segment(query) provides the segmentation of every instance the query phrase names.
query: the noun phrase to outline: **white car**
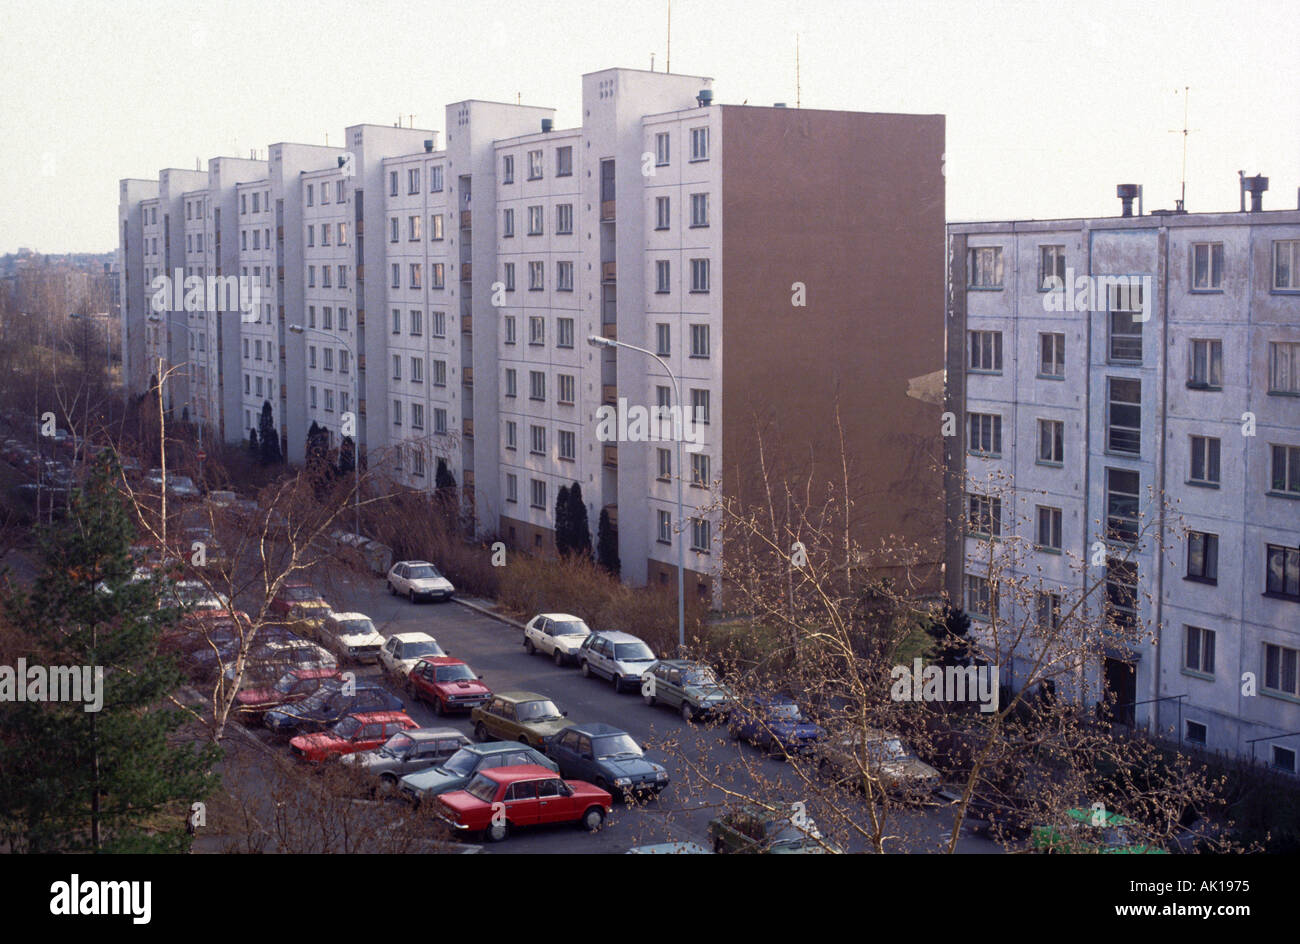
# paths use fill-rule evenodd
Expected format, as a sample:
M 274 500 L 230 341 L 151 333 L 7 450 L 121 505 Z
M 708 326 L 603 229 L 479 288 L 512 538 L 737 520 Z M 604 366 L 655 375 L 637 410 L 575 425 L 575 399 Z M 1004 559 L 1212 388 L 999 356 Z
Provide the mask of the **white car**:
M 525 627 L 523 635 L 523 645 L 529 656 L 539 651 L 553 659 L 557 665 L 576 664 L 580 647 L 591 631 L 585 622 L 578 617 L 562 613 L 549 613 L 536 615 Z
M 379 662 L 384 670 L 404 680 L 422 658 L 447 655 L 432 636 L 419 631 L 413 632 L 398 633 L 389 637 L 379 652 Z
M 385 642 L 383 635 L 378 632 L 370 618 L 359 612 L 329 613 L 318 629 L 319 637 L 324 645 L 339 655 L 360 663 L 373 663 L 378 661 L 381 649 Z
M 600 676 L 612 680 L 616 692 L 622 690 L 625 685 L 639 690 L 642 676 L 657 659 L 652 649 L 640 638 L 624 632 L 611 631 L 594 633 L 584 638 L 577 655 L 577 659 L 584 677 Z
M 200 493 L 193 483 L 192 479 L 187 476 L 168 473 L 167 478 L 167 490 L 169 495 L 178 498 L 191 498 L 198 497 Z M 149 485 L 156 487 L 162 487 L 162 473 L 161 469 L 156 468 L 149 470 L 145 477 L 145 482 Z
M 243 681 L 244 688 L 272 684 L 287 672 L 296 669 L 337 669 L 337 661 L 334 655 L 322 647 L 305 639 L 293 638 L 286 640 L 270 640 L 258 641 L 247 656 Z M 228 681 L 233 681 L 236 667 L 233 655 L 224 665 L 224 675 Z
M 387 576 L 387 586 L 391 594 L 407 596 L 413 604 L 420 599 L 431 599 L 450 600 L 454 592 L 454 587 L 431 563 L 424 561 L 402 561 L 393 565 Z

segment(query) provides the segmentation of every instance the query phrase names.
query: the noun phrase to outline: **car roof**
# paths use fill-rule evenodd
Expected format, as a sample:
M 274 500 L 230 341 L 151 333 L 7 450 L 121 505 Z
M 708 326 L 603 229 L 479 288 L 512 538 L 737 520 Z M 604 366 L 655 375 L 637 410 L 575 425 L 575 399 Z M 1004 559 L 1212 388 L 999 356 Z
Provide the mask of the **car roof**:
M 494 696 L 504 701 L 515 703 L 539 700 L 552 700 L 547 696 L 536 692 L 520 691 L 497 692 Z
M 310 581 L 299 579 L 291 579 L 284 582 L 281 589 L 300 588 L 304 587 L 314 589 L 314 588 Z
M 489 755 L 518 750 L 530 751 L 534 749 L 514 741 L 496 741 L 483 743 L 473 743 L 463 748 L 482 755 Z
M 571 614 L 554 612 L 556 613 L 540 613 L 536 615 L 552 620 L 561 621 L 580 621 L 585 622 L 579 617 Z
M 483 771 L 482 775 L 499 783 L 510 783 L 515 781 L 542 778 L 552 779 L 559 776 L 555 771 L 537 764 L 526 764 L 513 766 L 495 768 L 487 771 Z
M 660 659 L 657 664 L 661 664 L 680 669 L 698 667 L 712 668 L 704 663 L 692 660 L 678 659 Z
M 414 740 L 418 741 L 433 740 L 447 738 L 465 738 L 464 733 L 454 728 L 448 727 L 438 727 L 434 728 L 420 728 L 408 730 L 402 733 Z
M 339 675 L 339 670 L 336 668 L 314 668 L 310 669 L 296 669 L 290 670 L 290 674 L 301 680 L 317 678 L 332 678 Z
M 369 620 L 370 618 L 363 613 L 350 611 L 346 612 L 337 612 L 332 612 L 330 618 L 338 620 L 353 620 L 362 619 Z
M 346 717 L 354 718 L 363 723 L 385 723 L 399 721 L 412 721 L 404 711 L 379 711 L 374 712 L 351 713 Z
M 396 562 L 393 566 L 406 565 L 428 565 L 432 566 L 431 562 L 424 560 L 412 559 L 414 560 L 405 560 Z
M 435 666 L 464 665 L 464 661 L 455 657 L 445 656 L 439 656 L 435 657 L 429 656 L 421 657 L 420 662 L 424 663 L 428 663 Z
M 621 642 L 645 642 L 641 638 L 629 633 L 621 631 L 601 631 L 594 634 L 616 643 Z
M 406 632 L 393 634 L 390 638 L 394 638 L 400 641 L 405 642 L 420 641 L 425 640 L 436 641 L 433 636 L 422 631 Z
M 598 737 L 622 734 L 626 734 L 626 730 L 601 722 L 587 722 L 569 725 L 564 731 L 572 731 L 592 737 Z

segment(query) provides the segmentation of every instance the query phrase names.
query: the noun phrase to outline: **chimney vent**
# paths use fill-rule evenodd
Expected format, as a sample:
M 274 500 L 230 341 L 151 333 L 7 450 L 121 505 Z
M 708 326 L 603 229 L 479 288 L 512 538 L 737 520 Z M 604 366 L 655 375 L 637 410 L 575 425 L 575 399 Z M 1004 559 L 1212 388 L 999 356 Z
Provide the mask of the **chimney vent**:
M 425 139 L 423 143 L 426 153 L 431 153 L 434 149 L 434 139 Z
M 1269 179 L 1261 175 L 1246 177 L 1242 180 L 1243 191 L 1250 194 L 1250 212 L 1255 213 L 1262 211 L 1262 195 L 1269 189 Z
M 698 105 L 701 107 L 707 107 L 712 104 L 713 96 L 713 92 L 709 89 L 703 89 L 699 91 L 697 98 Z
M 550 133 L 553 129 L 553 119 L 549 118 L 543 118 L 541 121 L 541 129 L 543 133 Z
M 1140 185 L 1130 184 L 1122 184 L 1117 186 L 1117 195 L 1122 203 L 1122 217 L 1129 217 L 1133 216 L 1133 201 L 1140 196 L 1141 190 Z

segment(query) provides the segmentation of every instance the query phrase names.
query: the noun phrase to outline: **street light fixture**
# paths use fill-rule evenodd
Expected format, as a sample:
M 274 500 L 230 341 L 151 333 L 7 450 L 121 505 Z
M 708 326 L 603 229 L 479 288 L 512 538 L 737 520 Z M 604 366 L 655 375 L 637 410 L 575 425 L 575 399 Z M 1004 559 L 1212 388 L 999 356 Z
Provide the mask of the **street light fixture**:
M 647 349 L 598 335 L 590 335 L 587 339 L 588 344 L 594 347 L 612 349 L 623 348 L 643 354 L 656 360 L 670 378 L 683 429 L 678 430 L 676 437 L 676 469 L 677 539 L 678 557 L 677 580 L 678 625 L 679 656 L 685 656 L 684 581 L 685 539 L 685 523 L 682 492 L 682 436 L 685 424 L 685 414 L 677 378 L 666 362 L 657 354 Z
M 288 331 L 301 335 L 308 333 L 318 334 L 343 345 L 352 359 L 353 414 L 354 418 L 353 444 L 355 532 L 359 540 L 361 536 L 359 505 L 360 486 L 359 475 L 359 363 L 352 347 L 346 339 L 319 329 L 306 327 L 299 324 L 289 324 Z

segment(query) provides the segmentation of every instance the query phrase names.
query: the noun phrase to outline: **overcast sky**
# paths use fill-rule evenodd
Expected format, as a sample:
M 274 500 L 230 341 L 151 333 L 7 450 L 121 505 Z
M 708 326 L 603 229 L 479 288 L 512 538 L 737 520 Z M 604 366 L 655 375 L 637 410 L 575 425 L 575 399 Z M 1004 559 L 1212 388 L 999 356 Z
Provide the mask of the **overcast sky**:
M 1179 192 L 1184 86 L 1191 86 L 1186 204 L 1191 211 L 1236 209 L 1238 169 L 1271 177 L 1265 208 L 1295 208 L 1300 181 L 1300 7 L 1292 0 L 1248 2 L 899 2 L 807 0 L 672 0 L 673 72 L 712 76 L 719 104 L 795 102 L 795 34 L 801 35 L 801 104 L 812 108 L 947 115 L 947 210 L 951 221 L 1116 214 L 1115 184 L 1143 183 L 1146 208 L 1171 207 Z M 188 5 L 117 0 L 108 4 L 5 0 L 0 5 L 0 120 L 5 152 L 0 163 L 0 250 L 103 251 L 116 247 L 117 181 L 222 155 L 242 156 L 280 141 L 341 144 L 343 127 L 364 122 L 391 124 L 414 113 L 416 127 L 443 129 L 444 105 L 469 97 L 557 107 L 557 128 L 579 124 L 582 74 L 610 67 L 665 68 L 668 0 L 585 2 L 277 2 L 245 0 Z

